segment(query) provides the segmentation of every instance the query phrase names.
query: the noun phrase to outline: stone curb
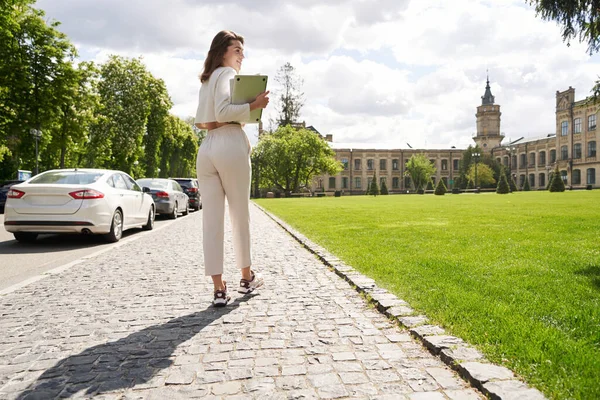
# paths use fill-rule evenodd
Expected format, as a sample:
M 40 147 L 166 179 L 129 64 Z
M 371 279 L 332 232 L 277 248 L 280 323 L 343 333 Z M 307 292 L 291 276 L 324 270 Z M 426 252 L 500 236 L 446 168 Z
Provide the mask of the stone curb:
M 280 226 L 304 247 L 316 256 L 324 264 L 332 269 L 336 274 L 349 283 L 384 315 L 408 329 L 411 335 L 417 339 L 433 354 L 439 357 L 447 365 L 458 372 L 463 378 L 489 398 L 496 400 L 514 400 L 518 399 L 533 400 L 547 399 L 539 390 L 529 387 L 526 383 L 519 381 L 512 371 L 507 368 L 493 364 L 484 358 L 482 354 L 475 348 L 457 337 L 446 335 L 444 329 L 435 325 L 430 325 L 428 319 L 425 315 L 415 315 L 414 311 L 406 301 L 399 299 L 393 294 L 384 289 L 377 287 L 374 280 L 363 275 L 311 241 L 286 223 L 257 204 L 252 203 Z

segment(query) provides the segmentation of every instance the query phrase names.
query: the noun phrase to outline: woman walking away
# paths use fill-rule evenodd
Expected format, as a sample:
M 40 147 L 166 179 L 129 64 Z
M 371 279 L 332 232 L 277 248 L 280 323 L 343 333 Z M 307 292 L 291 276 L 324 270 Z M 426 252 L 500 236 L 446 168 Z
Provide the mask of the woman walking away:
M 223 267 L 225 198 L 227 198 L 233 233 L 234 247 L 237 265 L 241 270 L 241 278 L 238 292 L 246 294 L 263 285 L 263 277 L 251 269 L 249 198 L 251 180 L 250 145 L 242 124 L 249 121 L 250 111 L 265 107 L 269 104 L 268 91 L 261 93 L 253 102 L 239 105 L 231 104 L 230 81 L 240 71 L 244 55 L 244 38 L 231 31 L 221 31 L 214 38 L 204 64 L 204 69 L 200 77 L 201 85 L 195 124 L 198 128 L 209 130 L 199 149 L 196 163 L 199 186 L 203 204 L 203 246 L 205 275 L 211 275 L 214 286 L 214 306 L 223 307 L 230 301 L 226 282 L 222 279 Z

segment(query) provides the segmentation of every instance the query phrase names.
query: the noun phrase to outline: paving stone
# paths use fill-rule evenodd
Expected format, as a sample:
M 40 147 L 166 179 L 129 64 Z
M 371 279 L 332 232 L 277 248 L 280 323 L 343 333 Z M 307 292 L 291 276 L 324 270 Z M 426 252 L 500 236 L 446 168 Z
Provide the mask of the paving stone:
M 134 233 L 111 251 L 87 258 L 67 269 L 2 296 L 0 306 L 0 398 L 15 398 L 28 389 L 30 398 L 53 398 L 58 397 L 110 399 L 300 399 L 335 398 L 408 400 L 410 394 L 469 398 L 480 393 L 459 384 L 455 375 L 440 359 L 431 354 L 404 329 L 366 302 L 356 291 L 362 291 L 378 302 L 385 312 L 426 337 L 440 336 L 440 332 L 428 327 L 426 316 L 415 316 L 411 307 L 323 249 L 315 248 L 318 254 L 338 270 L 339 274 L 324 265 L 311 253 L 256 207 L 251 206 L 253 263 L 265 276 L 265 286 L 250 296 L 242 296 L 231 290 L 232 302 L 222 309 L 212 308 L 212 281 L 203 275 L 201 226 L 204 209 L 148 233 Z M 232 246 L 231 228 L 226 217 L 225 254 L 225 276 L 234 287 L 239 275 Z M 474 361 L 475 353 L 467 346 L 443 348 L 440 356 L 465 361 Z M 505 385 L 490 386 L 490 390 L 529 394 L 528 388 Z M 304 237 L 307 246 L 316 246 Z
M 486 382 L 483 386 L 484 391 L 494 399 L 511 400 L 542 400 L 546 398 L 536 389 L 530 388 L 522 382 L 514 380 L 509 380 L 505 381 Z
M 441 350 L 440 357 L 446 364 L 451 365 L 458 364 L 462 362 L 469 361 L 484 361 L 483 355 L 477 350 L 473 347 L 465 345 L 459 345 L 456 347 L 446 348 Z
M 423 342 L 427 348 L 435 354 L 439 354 L 443 349 L 450 348 L 461 345 L 464 345 L 464 341 L 461 339 L 453 336 L 445 335 L 435 335 L 433 336 L 425 336 L 422 338 Z
M 476 362 L 467 362 L 459 364 L 460 371 L 466 375 L 471 380 L 477 382 L 477 384 L 482 384 L 491 380 L 508 380 L 514 378 L 514 374 L 508 369 L 504 367 L 495 365 Z

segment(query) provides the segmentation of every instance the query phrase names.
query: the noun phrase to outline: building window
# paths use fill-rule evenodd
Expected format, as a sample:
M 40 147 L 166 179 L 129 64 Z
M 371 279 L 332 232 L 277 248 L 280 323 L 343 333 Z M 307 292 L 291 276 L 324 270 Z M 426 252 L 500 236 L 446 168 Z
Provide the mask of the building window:
M 394 189 L 398 189 L 399 187 L 399 178 L 397 177 L 393 177 L 392 180 L 392 188 Z
M 588 185 L 594 185 L 595 183 L 595 170 L 594 168 L 590 168 L 588 169 L 587 170 L 587 181 L 586 181 Z
M 344 170 L 348 170 L 348 158 L 342 158 L 341 161 Z
M 429 160 L 431 164 L 435 167 L 436 165 L 436 161 L 435 159 L 431 159 Z
M 525 180 L 526 176 L 523 174 L 521 174 L 519 178 L 519 186 L 521 189 L 524 185 Z
M 555 163 L 556 161 L 556 151 L 557 150 L 553 149 L 551 150 L 550 151 L 550 163 Z
M 379 160 L 380 162 L 380 170 L 384 171 L 387 170 L 387 160 L 385 159 L 381 159 Z
M 588 147 L 588 152 L 587 157 L 596 157 L 596 141 L 589 141 L 588 144 L 587 149 Z
M 368 159 L 367 162 L 367 170 L 373 170 L 374 168 L 374 160 L 372 159 Z
M 539 159 L 539 164 L 543 166 L 544 165 L 546 164 L 546 152 L 544 151 L 540 151 L 538 159 Z
M 318 181 L 318 189 L 322 189 L 323 187 L 323 180 L 319 178 Z
M 366 189 L 369 190 L 371 187 L 373 179 L 370 177 L 368 178 L 367 179 L 367 185 Z
M 453 162 L 453 169 L 454 171 L 459 170 L 459 162 L 460 160 L 458 159 L 454 159 Z
M 581 118 L 575 118 L 574 121 L 574 132 L 575 134 L 583 132 L 582 131 L 582 125 Z
M 441 162 L 441 170 L 443 171 L 447 171 L 448 169 L 448 160 L 446 159 L 442 159 Z
M 355 186 L 354 184 L 355 189 L 361 189 L 361 178 L 359 177 L 355 177 Z
M 539 185 L 540 187 L 544 187 L 546 186 L 545 183 L 545 175 L 544 173 L 540 173 L 539 176 Z
M 515 155 L 513 155 L 512 158 L 511 164 L 512 162 L 512 167 L 513 169 L 517 169 L 517 156 Z
M 529 166 L 535 166 L 535 152 L 534 154 L 533 152 L 529 154 Z
M 529 184 L 530 188 L 536 187 L 535 186 L 535 174 L 531 173 L 533 174 L 529 174 Z
M 581 171 L 578 169 L 574 169 L 572 172 L 572 183 L 575 185 L 581 184 Z
M 406 188 L 410 188 L 412 185 L 410 177 L 406 176 L 404 182 L 404 187 Z
M 386 178 L 384 177 L 380 177 L 379 188 L 380 190 L 384 182 L 385 183 L 386 183 L 387 186 Z
M 398 170 L 399 168 L 399 163 L 397 159 L 393 159 L 392 162 L 392 169 L 394 170 Z
M 561 160 L 567 160 L 568 158 L 568 148 L 565 144 L 565 146 L 561 146 Z
M 361 159 L 355 159 L 354 162 L 354 169 L 357 170 L 361 170 Z
M 521 154 L 520 157 L 519 167 L 521 168 L 525 168 L 526 166 L 526 154 Z
M 509 165 L 509 158 L 508 156 L 504 156 L 503 159 L 503 165 L 506 167 L 510 166 Z
M 593 114 L 588 116 L 588 130 L 591 131 L 596 129 L 596 114 Z
M 561 124 L 561 136 L 566 136 L 568 133 L 568 123 L 567 121 L 563 121 Z
M 574 146 L 573 150 L 574 152 L 573 157 L 574 159 L 578 159 L 582 158 L 582 147 L 581 143 L 575 143 Z
M 336 189 L 336 178 L 334 177 L 329 177 L 329 189 Z
M 348 177 L 342 177 L 342 189 L 348 189 Z

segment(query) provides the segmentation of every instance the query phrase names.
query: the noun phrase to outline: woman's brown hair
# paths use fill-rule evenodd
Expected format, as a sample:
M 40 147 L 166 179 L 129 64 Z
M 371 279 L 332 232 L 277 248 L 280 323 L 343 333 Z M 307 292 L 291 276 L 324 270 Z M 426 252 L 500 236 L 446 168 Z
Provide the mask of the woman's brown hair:
M 204 70 L 200 77 L 201 82 L 203 83 L 209 79 L 213 71 L 222 65 L 223 59 L 228 47 L 232 44 L 233 41 L 239 41 L 243 46 L 244 42 L 244 38 L 240 35 L 228 30 L 223 30 L 214 37 L 206 59 L 204 65 Z

